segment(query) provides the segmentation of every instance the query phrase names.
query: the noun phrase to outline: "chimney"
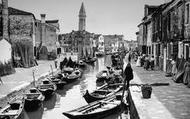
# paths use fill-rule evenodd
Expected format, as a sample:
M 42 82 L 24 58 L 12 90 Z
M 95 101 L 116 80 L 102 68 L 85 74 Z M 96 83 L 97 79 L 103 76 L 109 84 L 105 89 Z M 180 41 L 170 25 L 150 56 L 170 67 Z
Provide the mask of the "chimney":
M 45 31 L 45 18 L 46 14 L 41 14 L 41 21 L 42 25 L 41 28 L 42 26 L 41 37 L 42 47 L 44 45 L 45 41 L 45 34 L 46 36 Z
M 41 23 L 45 23 L 45 20 L 46 14 L 41 14 Z
M 9 20 L 8 15 L 8 0 L 2 0 L 2 12 L 3 26 L 3 38 L 4 38 L 9 41 L 8 27 L 8 18 Z

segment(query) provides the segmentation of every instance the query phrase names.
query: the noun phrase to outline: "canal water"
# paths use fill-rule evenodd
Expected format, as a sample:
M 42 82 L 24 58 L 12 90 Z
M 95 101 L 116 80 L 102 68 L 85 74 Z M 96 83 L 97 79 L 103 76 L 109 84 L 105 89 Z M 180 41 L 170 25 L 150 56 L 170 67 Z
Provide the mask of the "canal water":
M 67 117 L 62 114 L 62 112 L 68 111 L 82 106 L 87 104 L 83 97 L 83 95 L 86 91 L 88 88 L 89 92 L 90 92 L 96 89 L 98 85 L 96 83 L 96 74 L 100 71 L 107 68 L 104 65 L 105 61 L 104 63 L 106 57 L 102 57 L 104 58 L 98 58 L 94 65 L 88 65 L 86 69 L 85 69 L 83 73 L 83 77 L 75 82 L 72 83 L 65 86 L 64 89 L 56 91 L 55 95 L 52 96 L 52 98 L 46 101 L 44 101 L 43 105 L 44 106 L 33 112 L 24 112 L 24 119 L 68 119 Z M 117 113 L 110 116 L 105 118 L 103 119 L 126 119 L 126 115 L 125 115 L 122 113 Z

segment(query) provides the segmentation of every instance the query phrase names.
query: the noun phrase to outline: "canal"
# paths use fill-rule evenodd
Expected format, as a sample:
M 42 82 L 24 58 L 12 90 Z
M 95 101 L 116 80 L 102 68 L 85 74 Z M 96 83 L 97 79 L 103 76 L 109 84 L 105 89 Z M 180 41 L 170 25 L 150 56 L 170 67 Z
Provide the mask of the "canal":
M 67 117 L 62 114 L 62 112 L 68 111 L 84 105 L 87 104 L 83 97 L 83 95 L 86 91 L 87 89 L 90 91 L 92 91 L 97 88 L 96 79 L 96 74 L 100 71 L 104 69 L 105 69 L 104 62 L 106 57 L 104 57 L 98 59 L 93 66 L 89 65 L 87 67 L 84 71 L 83 76 L 82 78 L 77 80 L 77 81 L 67 85 L 61 90 L 57 90 L 54 96 L 50 99 L 46 101 L 44 101 L 43 105 L 44 106 L 33 112 L 24 112 L 24 119 L 68 119 Z M 122 113 L 117 113 L 110 116 L 105 118 L 103 119 L 126 119 L 126 115 L 125 118 Z

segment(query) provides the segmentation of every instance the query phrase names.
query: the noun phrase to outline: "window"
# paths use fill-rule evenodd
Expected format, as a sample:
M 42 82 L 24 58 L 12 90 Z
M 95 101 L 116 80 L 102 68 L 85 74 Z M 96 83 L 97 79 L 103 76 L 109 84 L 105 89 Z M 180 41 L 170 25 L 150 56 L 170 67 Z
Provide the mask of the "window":
M 190 23 L 189 22 L 189 4 L 187 4 L 186 7 L 186 24 Z

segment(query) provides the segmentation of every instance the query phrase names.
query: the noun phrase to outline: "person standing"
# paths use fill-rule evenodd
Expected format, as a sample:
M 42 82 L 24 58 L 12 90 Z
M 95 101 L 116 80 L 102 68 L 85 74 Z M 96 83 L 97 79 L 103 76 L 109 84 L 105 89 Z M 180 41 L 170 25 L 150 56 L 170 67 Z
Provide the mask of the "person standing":
M 154 70 L 154 59 L 155 61 L 154 56 L 151 56 L 150 61 L 150 66 L 151 70 Z
M 127 84 L 126 88 L 128 89 L 129 88 L 129 84 L 130 82 L 133 78 L 133 70 L 131 66 L 130 62 L 129 62 L 126 67 L 124 71 L 125 80 Z
M 139 67 L 141 66 L 141 57 L 139 55 L 136 63 L 136 66 Z
M 175 62 L 174 58 L 171 62 L 172 66 L 172 76 L 174 77 L 177 72 L 176 60 Z
M 128 58 L 128 62 L 131 62 L 131 54 L 129 52 Z
M 185 72 L 184 70 L 183 83 L 186 85 L 188 85 L 186 86 L 190 88 L 190 58 L 185 62 L 184 67 Z

